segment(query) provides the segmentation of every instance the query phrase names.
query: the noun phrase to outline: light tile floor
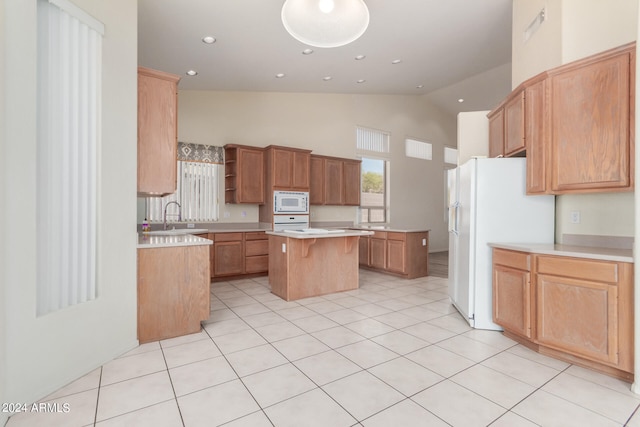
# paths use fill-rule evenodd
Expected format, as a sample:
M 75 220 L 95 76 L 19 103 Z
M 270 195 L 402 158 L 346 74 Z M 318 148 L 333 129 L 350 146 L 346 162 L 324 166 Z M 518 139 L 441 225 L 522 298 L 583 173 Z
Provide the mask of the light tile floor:
M 366 426 L 565 426 L 640 426 L 640 396 L 631 393 L 629 384 L 533 352 L 496 332 L 471 329 L 448 302 L 446 279 L 431 277 L 406 281 L 361 269 L 359 290 L 287 302 L 270 293 L 267 277 L 212 284 L 211 316 L 200 333 L 143 345 L 102 366 L 42 401 L 69 405 L 69 413 L 26 413 L 13 416 L 6 426 L 117 426 L 190 427 L 223 425 L 231 427 L 292 426 Z

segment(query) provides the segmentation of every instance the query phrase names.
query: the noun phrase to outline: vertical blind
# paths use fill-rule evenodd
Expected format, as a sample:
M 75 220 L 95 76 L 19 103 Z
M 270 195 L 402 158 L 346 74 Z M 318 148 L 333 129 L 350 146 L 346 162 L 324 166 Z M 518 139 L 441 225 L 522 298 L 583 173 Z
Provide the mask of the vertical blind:
M 217 221 L 218 217 L 218 205 L 217 172 L 219 165 L 212 163 L 177 161 L 178 175 L 176 193 L 163 197 L 148 197 L 146 204 L 146 219 L 153 222 L 164 222 L 164 208 L 169 202 L 176 201 L 181 205 L 181 217 L 182 221 L 201 222 Z M 175 204 L 170 204 L 167 210 L 167 222 L 177 222 L 179 209 Z
M 37 294 L 36 313 L 41 315 L 96 298 L 97 153 L 100 139 L 101 71 L 102 24 L 65 0 L 38 0 L 38 75 L 37 182 L 36 198 L 37 208 Z
M 361 127 L 357 127 L 356 132 L 356 146 L 357 150 L 381 153 L 389 153 L 389 133 Z

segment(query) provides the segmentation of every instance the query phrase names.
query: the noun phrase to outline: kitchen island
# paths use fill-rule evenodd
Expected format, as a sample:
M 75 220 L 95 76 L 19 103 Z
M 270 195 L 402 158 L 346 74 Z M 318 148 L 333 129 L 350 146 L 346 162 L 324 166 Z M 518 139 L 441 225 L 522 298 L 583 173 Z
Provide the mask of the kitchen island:
M 140 233 L 138 239 L 138 339 L 140 343 L 160 340 L 198 332 L 201 327 L 200 322 L 208 319 L 210 314 L 210 299 L 209 248 L 213 241 L 188 234 L 171 234 L 170 230 L 166 235 Z
M 273 293 L 287 301 L 290 301 L 337 292 L 357 289 L 359 285 L 359 261 L 358 250 L 360 237 L 371 235 L 371 231 L 347 230 L 342 229 L 336 230 L 310 229 L 308 230 L 295 230 L 266 232 L 269 236 L 269 282 Z

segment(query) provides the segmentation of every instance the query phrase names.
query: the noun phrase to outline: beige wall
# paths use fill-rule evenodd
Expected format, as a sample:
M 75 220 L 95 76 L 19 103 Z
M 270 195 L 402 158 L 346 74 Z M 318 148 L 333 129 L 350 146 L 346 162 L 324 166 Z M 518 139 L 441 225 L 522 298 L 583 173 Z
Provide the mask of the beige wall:
M 316 154 L 355 158 L 355 126 L 362 126 L 391 132 L 390 202 L 392 223 L 410 227 L 426 227 L 432 229 L 430 250 L 444 250 L 449 246 L 444 215 L 444 145 L 456 146 L 456 119 L 436 109 L 423 97 L 409 96 L 320 94 L 294 93 L 189 91 L 179 91 L 179 141 L 216 145 L 235 143 L 255 146 L 280 145 L 310 149 Z M 222 205 L 220 211 L 221 222 L 257 222 L 257 205 Z M 312 221 L 355 221 L 357 209 L 352 207 L 312 207 Z M 433 142 L 433 162 L 404 157 L 404 140 L 407 137 Z
M 591 0 L 513 0 L 513 42 L 512 47 L 513 87 L 544 70 L 635 40 L 637 32 L 638 0 L 615 0 L 611 1 Z M 561 242 L 563 234 L 634 236 L 634 193 L 609 193 L 602 194 L 557 196 L 556 201 L 556 241 Z M 522 33 L 540 10 L 546 6 L 547 10 L 546 20 L 528 42 L 524 43 Z M 581 224 L 571 224 L 570 219 L 572 211 L 580 211 Z
M 6 356 L 6 336 L 7 326 L 4 303 L 6 301 L 5 294 L 5 289 L 7 282 L 4 272 L 6 271 L 5 263 L 6 255 L 6 245 L 0 243 L 0 402 L 8 402 L 6 390 L 6 377 L 7 373 Z M 4 88 L 5 76 L 5 44 L 0 42 L 0 101 L 0 140 L 0 163 L 2 170 L 6 167 L 2 159 L 6 159 L 5 147 L 6 143 L 5 108 L 5 92 Z M 6 174 L 0 172 L 0 204 L 5 207 L 7 201 L 5 187 L 7 180 Z M 0 1 L 0 34 L 5 35 L 5 5 L 4 1 Z M 5 209 L 0 209 L 0 235 L 5 236 L 7 224 L 6 220 Z M 0 414 L 0 425 L 4 425 L 8 414 Z
M 39 317 L 35 317 L 37 253 L 38 238 L 34 225 L 36 221 L 36 163 L 36 1 L 3 0 L 5 21 L 1 25 L 5 64 L 0 79 L 4 102 L 12 107 L 0 110 L 3 125 L 0 143 L 1 227 L 2 286 L 5 298 L 0 300 L 0 318 L 7 322 L 0 334 L 0 346 L 4 351 L 0 356 L 0 397 L 2 402 L 33 402 L 137 345 L 136 334 L 136 239 L 135 227 L 136 205 L 136 121 L 137 6 L 135 1 L 117 0 L 106 2 L 91 0 L 74 0 L 74 3 L 105 24 L 106 31 L 103 41 L 103 81 L 101 146 L 98 157 L 99 166 L 97 275 L 98 299 Z

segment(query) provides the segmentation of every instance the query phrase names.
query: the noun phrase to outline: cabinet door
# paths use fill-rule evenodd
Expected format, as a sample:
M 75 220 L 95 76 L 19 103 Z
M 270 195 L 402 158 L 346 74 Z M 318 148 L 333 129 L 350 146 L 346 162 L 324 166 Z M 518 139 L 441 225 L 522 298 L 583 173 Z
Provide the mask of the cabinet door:
M 305 191 L 309 191 L 310 183 L 310 154 L 301 152 L 294 151 L 292 158 L 292 178 L 291 187 L 296 190 Z
M 406 245 L 404 241 L 396 240 L 387 240 L 387 270 L 399 273 L 406 273 Z
M 140 68 L 138 75 L 138 155 L 137 192 L 143 195 L 164 195 L 174 193 L 176 189 L 177 167 L 177 84 L 179 77 L 164 73 Z
M 631 183 L 630 169 L 631 165 L 630 113 L 632 98 L 630 94 L 630 53 L 626 53 L 567 70 L 551 76 L 551 101 L 552 189 L 557 192 L 581 190 L 613 189 L 629 187 Z
M 273 187 L 288 189 L 291 189 L 293 178 L 292 176 L 293 172 L 292 168 L 293 160 L 293 152 L 287 150 L 277 149 L 273 148 L 272 151 L 272 171 Z
M 324 159 L 319 157 L 311 156 L 310 161 L 310 204 L 315 205 L 320 205 L 324 204 L 324 175 Z
M 360 204 L 360 196 L 361 192 L 360 188 L 361 180 L 361 162 L 357 161 L 344 161 L 343 166 L 344 192 L 344 205 L 359 206 Z
M 370 265 L 370 238 L 365 236 L 361 236 L 359 240 L 359 265 L 368 266 Z
M 496 112 L 492 112 L 489 118 L 489 158 L 497 157 L 504 154 L 504 111 L 502 108 Z
M 214 276 L 219 276 L 241 274 L 244 272 L 244 257 L 243 242 L 241 241 L 214 242 Z
M 338 159 L 325 159 L 325 205 L 340 205 L 344 204 L 343 168 L 343 162 Z
M 530 282 L 530 272 L 516 269 L 500 265 L 494 265 L 493 272 L 493 318 L 494 322 L 502 326 L 507 330 L 528 338 L 532 338 L 531 329 L 531 318 L 530 311 L 531 305 Z
M 524 100 L 524 90 L 512 98 L 504 107 L 504 122 L 505 126 L 504 143 L 504 156 L 510 156 L 522 152 L 525 148 L 525 139 Z
M 545 121 L 546 121 L 544 103 L 546 86 L 546 81 L 542 81 L 525 89 L 525 140 L 526 142 L 527 194 L 541 194 L 546 192 L 547 188 L 547 161 L 546 157 L 547 149 L 547 139 Z
M 537 274 L 537 337 L 539 343 L 554 348 L 592 360 L 614 364 L 618 362 L 618 338 L 617 286 L 585 280 L 544 274 Z
M 370 266 L 375 268 L 384 269 L 386 268 L 386 239 L 370 238 Z
M 254 150 L 242 148 L 238 152 L 238 201 L 241 203 L 250 203 L 259 204 L 264 203 L 264 152 L 261 150 Z

